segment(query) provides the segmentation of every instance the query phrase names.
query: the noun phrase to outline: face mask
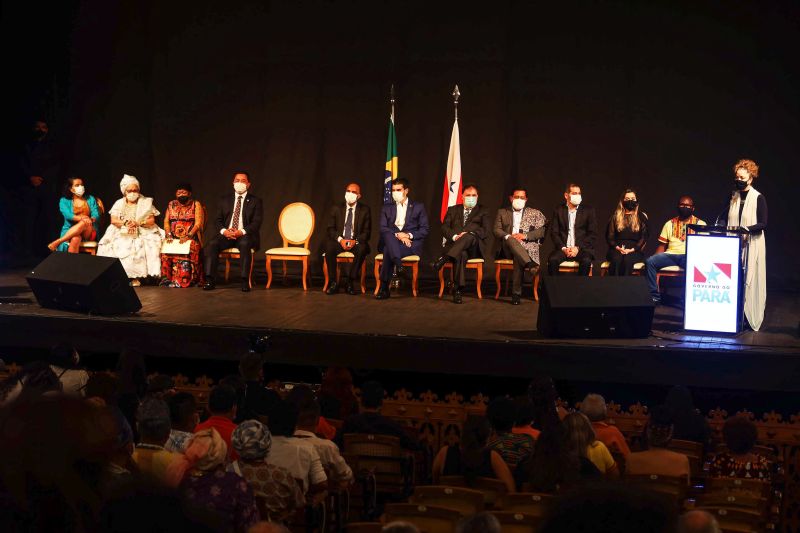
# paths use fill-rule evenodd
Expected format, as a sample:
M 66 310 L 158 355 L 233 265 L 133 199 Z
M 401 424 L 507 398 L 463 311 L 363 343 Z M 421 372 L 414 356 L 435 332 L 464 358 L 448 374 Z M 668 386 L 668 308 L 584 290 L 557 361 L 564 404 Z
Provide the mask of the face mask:
M 690 217 L 693 213 L 693 208 L 685 207 L 678 207 L 677 210 L 678 214 L 681 219 L 686 219 Z
M 477 200 L 479 199 L 475 196 L 466 196 L 468 197 L 464 197 L 464 205 L 468 208 L 472 209 L 473 208 L 477 205 Z
M 405 199 L 404 192 L 402 191 L 392 191 L 392 196 L 393 200 L 397 203 L 401 203 Z
M 76 186 L 73 188 L 73 192 L 76 196 L 81 197 L 84 195 L 85 191 L 85 187 L 81 185 L 80 186 Z
M 734 183 L 735 187 L 737 190 L 742 191 L 748 186 L 748 180 L 744 180 L 734 179 Z
M 512 201 L 512 207 L 516 210 L 518 211 L 523 209 L 524 208 L 526 204 L 526 199 L 514 198 Z
M 579 194 L 570 194 L 570 203 L 574 205 L 580 205 L 580 204 L 582 200 L 582 196 Z
M 177 199 L 181 204 L 185 204 L 188 203 L 190 197 L 188 196 L 178 196 Z
M 634 210 L 638 204 L 638 201 L 634 200 L 627 200 L 623 201 L 623 207 L 627 210 Z
M 247 190 L 247 184 L 246 184 L 242 182 L 235 182 L 233 185 L 236 193 L 241 194 L 245 193 Z
M 348 191 L 348 192 L 345 193 L 345 199 L 346 203 L 350 205 L 354 204 L 357 200 L 358 199 L 357 194 Z
M 130 192 L 126 193 L 126 199 L 131 202 L 136 202 L 138 199 L 140 194 L 137 192 Z

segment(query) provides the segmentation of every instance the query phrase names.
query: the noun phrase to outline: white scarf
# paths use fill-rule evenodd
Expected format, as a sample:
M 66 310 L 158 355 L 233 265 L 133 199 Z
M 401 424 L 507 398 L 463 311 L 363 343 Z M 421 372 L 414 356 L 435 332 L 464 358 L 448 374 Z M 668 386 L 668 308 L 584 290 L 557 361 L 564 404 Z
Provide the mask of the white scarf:
M 758 234 L 750 235 L 749 240 L 744 296 L 744 312 L 748 322 L 754 331 L 758 331 L 763 321 L 767 294 L 766 289 L 766 261 L 765 232 L 763 231 Z M 757 190 L 751 187 L 745 199 L 740 221 L 740 209 L 741 197 L 738 191 L 734 192 L 729 206 L 728 221 L 728 226 L 751 226 L 757 223 L 757 199 L 760 194 Z

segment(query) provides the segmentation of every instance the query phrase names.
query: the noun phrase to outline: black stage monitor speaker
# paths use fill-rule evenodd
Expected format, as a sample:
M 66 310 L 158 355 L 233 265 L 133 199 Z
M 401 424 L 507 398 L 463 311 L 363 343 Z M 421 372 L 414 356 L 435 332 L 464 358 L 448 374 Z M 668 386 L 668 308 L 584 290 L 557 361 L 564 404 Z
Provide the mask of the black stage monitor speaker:
M 626 338 L 643 338 L 650 334 L 654 312 L 654 304 L 651 299 L 646 279 L 641 276 L 613 276 L 597 277 L 575 276 L 547 276 L 542 278 L 543 287 L 539 290 L 540 296 L 537 330 L 546 337 L 572 337 L 595 338 L 615 337 Z
M 139 311 L 142 306 L 133 288 L 129 286 L 129 280 L 119 260 L 115 258 L 101 257 L 86 254 L 52 253 L 33 270 L 26 278 L 38 302 L 42 307 L 105 315 L 119 314 Z

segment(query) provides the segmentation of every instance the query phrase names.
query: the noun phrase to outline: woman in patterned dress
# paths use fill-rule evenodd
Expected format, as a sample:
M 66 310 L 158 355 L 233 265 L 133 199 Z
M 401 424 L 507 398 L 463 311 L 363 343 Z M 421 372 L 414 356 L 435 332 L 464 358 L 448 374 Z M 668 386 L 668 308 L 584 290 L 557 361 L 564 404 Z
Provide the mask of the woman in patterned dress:
M 201 257 L 202 237 L 202 232 L 204 224 L 204 211 L 201 203 L 192 198 L 192 186 L 188 183 L 179 183 L 176 188 L 176 199 L 170 201 L 167 207 L 164 219 L 164 229 L 168 243 L 176 239 L 182 244 L 190 240 L 190 250 L 188 254 L 181 254 L 161 253 L 161 285 L 172 287 L 185 287 L 204 284 L 204 277 Z

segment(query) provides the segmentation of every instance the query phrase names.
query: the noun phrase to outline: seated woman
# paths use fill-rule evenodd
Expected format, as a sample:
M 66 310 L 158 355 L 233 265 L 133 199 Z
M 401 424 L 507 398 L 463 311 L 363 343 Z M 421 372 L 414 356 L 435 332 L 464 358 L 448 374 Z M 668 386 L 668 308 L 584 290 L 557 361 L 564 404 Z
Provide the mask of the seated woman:
M 163 230 L 156 225 L 155 218 L 161 214 L 153 205 L 153 199 L 141 195 L 139 181 L 134 176 L 124 175 L 119 186 L 124 198 L 117 200 L 109 212 L 111 216 L 111 224 L 98 244 L 98 255 L 119 258 L 133 286 L 140 286 L 140 278 L 159 276 L 161 272 L 160 251 L 164 234 Z
M 86 195 L 83 178 L 73 177 L 67 179 L 59 205 L 60 212 L 64 218 L 64 222 L 59 238 L 49 244 L 48 248 L 52 251 L 59 251 L 73 253 L 78 253 L 82 241 L 96 241 L 98 229 L 97 222 L 102 213 L 98 201 L 91 195 Z
M 183 254 L 161 253 L 161 285 L 172 287 L 188 287 L 194 285 L 202 285 L 204 281 L 203 266 L 201 260 L 202 233 L 204 225 L 204 211 L 200 202 L 192 199 L 192 185 L 187 183 L 179 183 L 176 189 L 176 199 L 170 201 L 167 207 L 164 219 L 164 229 L 168 243 L 176 239 L 182 244 L 190 240 L 189 254 Z
M 495 478 L 501 481 L 506 485 L 508 492 L 515 492 L 515 484 L 511 471 L 498 452 L 486 447 L 491 431 L 491 426 L 487 418 L 476 416 L 470 416 L 464 424 L 460 445 L 445 446 L 439 452 L 435 458 L 432 465 L 434 484 L 439 483 L 439 479 L 443 476 L 464 476 L 469 487 L 477 477 L 486 477 Z
M 603 443 L 596 439 L 596 435 L 589 419 L 583 413 L 570 413 L 563 420 L 565 442 L 564 442 L 566 453 L 576 458 L 584 457 L 590 460 L 602 474 L 608 477 L 619 477 L 618 467 L 608 449 Z
M 608 274 L 614 276 L 631 275 L 635 264 L 644 261 L 643 250 L 648 238 L 647 214 L 640 210 L 636 193 L 631 189 L 626 189 L 619 201 L 618 205 L 607 226 L 606 237 L 609 248 L 607 255 L 607 259 L 610 263 Z
M 728 449 L 715 455 L 710 463 L 709 476 L 714 477 L 724 477 L 752 479 L 770 481 L 772 476 L 773 465 L 768 458 L 753 451 L 756 444 L 758 433 L 754 423 L 744 417 L 732 417 L 727 420 L 723 427 L 723 438 Z

